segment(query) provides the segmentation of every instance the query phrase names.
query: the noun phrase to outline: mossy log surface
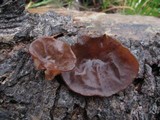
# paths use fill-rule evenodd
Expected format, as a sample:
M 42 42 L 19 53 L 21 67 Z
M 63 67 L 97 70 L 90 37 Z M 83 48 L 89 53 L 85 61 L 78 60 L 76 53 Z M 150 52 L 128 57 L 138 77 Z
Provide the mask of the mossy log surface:
M 22 8 L 22 12 L 11 13 L 9 12 L 0 13 L 0 70 L 0 120 L 160 120 L 160 23 L 158 18 L 139 16 L 129 16 L 114 14 L 108 14 L 88 12 L 82 12 L 67 10 L 56 10 L 40 14 L 25 12 Z M 103 98 L 99 97 L 85 97 L 70 91 L 63 81 L 61 77 L 57 76 L 53 81 L 46 81 L 44 78 L 44 72 L 35 70 L 31 56 L 28 51 L 29 44 L 36 38 L 42 36 L 58 35 L 57 39 L 65 41 L 70 44 L 74 43 L 79 35 L 84 34 L 94 34 L 95 36 L 104 33 L 118 39 L 122 44 L 129 48 L 131 52 L 135 55 L 139 62 L 140 66 L 140 70 L 138 75 L 134 82 L 124 90 L 110 97 Z M 4 2 L 0 7 L 2 10 Z M 7 17 L 9 14 L 14 16 Z M 70 16 L 65 15 L 72 15 Z

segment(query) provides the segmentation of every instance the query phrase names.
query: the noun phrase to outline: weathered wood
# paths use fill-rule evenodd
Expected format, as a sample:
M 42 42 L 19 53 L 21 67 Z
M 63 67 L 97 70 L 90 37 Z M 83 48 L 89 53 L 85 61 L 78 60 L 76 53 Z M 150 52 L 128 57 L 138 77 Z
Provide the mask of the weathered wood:
M 73 15 L 73 19 L 67 16 L 57 14 L 53 12 L 49 12 L 42 14 L 31 14 L 24 11 L 19 16 L 23 14 L 27 17 L 19 22 L 20 29 L 9 28 L 14 31 L 13 34 L 7 33 L 3 34 L 8 27 L 1 29 L 0 30 L 4 32 L 0 34 L 1 38 L 0 39 L 0 94 L 0 120 L 13 120 L 17 119 L 24 120 L 71 120 L 116 120 L 133 120 L 140 119 L 156 120 L 160 119 L 160 44 L 160 25 L 159 18 L 139 16 L 109 15 L 101 13 L 70 11 L 57 10 L 59 13 L 64 14 Z M 74 42 L 79 34 L 91 33 L 93 34 L 96 30 L 101 34 L 105 33 L 120 40 L 124 45 L 130 49 L 132 53 L 136 56 L 140 64 L 140 69 L 139 74 L 132 85 L 128 86 L 128 88 L 108 98 L 92 97 L 85 97 L 77 94 L 69 90 L 67 86 L 64 83 L 60 76 L 56 77 L 53 81 L 48 81 L 44 80 L 44 75 L 43 71 L 36 71 L 33 65 L 33 62 L 28 51 L 28 46 L 33 39 L 34 38 L 45 35 L 50 35 L 61 34 L 58 38 L 59 40 L 63 40 L 70 43 Z M 13 23 L 4 17 L 0 17 L 8 23 Z M 8 25 L 2 22 L 0 24 Z M 7 38 L 11 35 L 10 39 Z M 142 90 L 139 90 L 140 86 Z

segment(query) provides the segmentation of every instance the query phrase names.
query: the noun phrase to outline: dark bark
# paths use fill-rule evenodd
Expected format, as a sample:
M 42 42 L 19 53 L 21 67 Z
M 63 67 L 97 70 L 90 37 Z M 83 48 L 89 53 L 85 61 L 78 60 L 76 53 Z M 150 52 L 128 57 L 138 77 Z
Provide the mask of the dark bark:
M 145 119 L 152 120 L 160 120 L 160 43 L 160 25 L 157 18 L 134 16 L 110 15 L 104 15 L 99 18 L 90 21 L 90 15 L 85 21 L 74 23 L 71 17 L 60 15 L 53 12 L 48 12 L 42 15 L 36 14 L 31 14 L 24 11 L 15 18 L 8 19 L 4 16 L 0 17 L 1 21 L 0 36 L 0 110 L 0 120 L 13 120 L 17 119 L 24 120 L 30 120 L 34 119 L 41 120 L 92 120 L 134 120 L 138 119 L 141 120 Z M 96 30 L 102 33 L 106 33 L 120 40 L 124 45 L 130 49 L 132 53 L 136 56 L 140 64 L 140 69 L 139 74 L 132 84 L 126 89 L 110 97 L 105 98 L 95 97 L 85 97 L 77 94 L 69 90 L 59 75 L 52 81 L 45 81 L 43 71 L 39 71 L 35 70 L 31 57 L 28 51 L 28 46 L 33 39 L 45 35 L 54 35 L 59 34 L 58 39 L 71 43 L 75 42 L 78 35 L 88 32 L 93 34 Z M 13 26 L 12 28 L 9 26 L 17 23 L 21 23 L 17 26 Z M 99 15 L 97 12 L 94 17 Z

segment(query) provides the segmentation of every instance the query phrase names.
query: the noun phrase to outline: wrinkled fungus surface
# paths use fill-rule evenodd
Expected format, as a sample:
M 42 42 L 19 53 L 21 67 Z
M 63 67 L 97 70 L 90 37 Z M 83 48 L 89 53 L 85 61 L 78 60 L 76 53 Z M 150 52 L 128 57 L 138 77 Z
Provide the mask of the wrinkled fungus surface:
M 135 57 L 131 54 L 129 50 L 120 43 L 114 39 L 108 36 L 104 35 L 96 38 L 94 38 L 87 36 L 83 36 L 78 39 L 78 43 L 72 46 L 72 49 L 75 54 L 77 58 L 76 66 L 72 71 L 64 72 L 63 71 L 62 76 L 65 82 L 69 87 L 72 90 L 80 94 L 87 96 L 111 96 L 111 95 L 116 93 L 121 90 L 125 89 L 131 83 L 138 73 L 139 65 Z
M 33 58 L 34 62 L 36 68 L 39 69 L 45 70 L 45 76 L 47 80 L 51 80 L 52 79 L 58 74 L 64 71 L 68 71 L 73 69 L 75 67 L 76 59 L 75 55 L 74 54 L 69 45 L 61 41 L 59 41 L 51 37 L 42 37 L 32 42 L 29 48 L 29 52 L 30 52 Z

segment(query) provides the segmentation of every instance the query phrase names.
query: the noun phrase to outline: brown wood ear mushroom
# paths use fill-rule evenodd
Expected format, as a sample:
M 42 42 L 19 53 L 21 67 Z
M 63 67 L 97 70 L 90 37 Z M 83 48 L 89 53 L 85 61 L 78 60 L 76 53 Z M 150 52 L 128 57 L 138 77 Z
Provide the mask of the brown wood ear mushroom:
M 78 43 L 72 46 L 72 49 L 75 54 L 77 58 L 77 60 L 76 67 L 72 70 L 68 72 L 64 72 L 63 71 L 62 76 L 65 82 L 69 87 L 73 91 L 86 96 L 110 96 L 126 88 L 131 83 L 138 73 L 139 67 L 139 65 L 135 57 L 131 54 L 129 50 L 120 43 L 114 39 L 108 36 L 104 35 L 99 37 L 93 38 L 88 36 L 84 36 L 80 38 L 79 37 Z
M 76 61 L 76 57 L 71 49 L 71 47 L 67 44 L 61 41 L 55 40 L 54 38 L 50 37 L 42 37 L 32 42 L 29 48 L 29 52 L 30 52 L 33 58 L 34 62 L 36 68 L 39 69 L 45 70 L 45 77 L 47 80 L 51 80 L 52 79 L 58 74 L 64 71 L 68 71 L 73 69 L 75 66 Z

